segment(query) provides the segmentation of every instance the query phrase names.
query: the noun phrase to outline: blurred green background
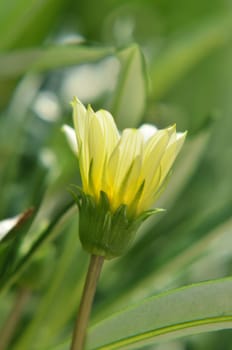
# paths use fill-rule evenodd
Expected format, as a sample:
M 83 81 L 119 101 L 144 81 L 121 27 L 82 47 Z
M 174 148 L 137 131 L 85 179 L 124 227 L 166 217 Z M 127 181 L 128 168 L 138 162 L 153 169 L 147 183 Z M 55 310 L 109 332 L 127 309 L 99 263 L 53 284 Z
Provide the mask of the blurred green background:
M 0 277 L 0 329 L 8 322 L 14 305 L 19 305 L 19 319 L 0 346 L 2 350 L 50 349 L 66 339 L 70 334 L 81 292 L 88 256 L 81 249 L 78 238 L 78 213 L 67 190 L 70 183 L 80 184 L 77 161 L 69 150 L 61 128 L 64 123 L 72 125 L 70 101 L 75 94 L 85 104 L 91 103 L 94 109 L 106 107 L 113 113 L 119 128 L 136 127 L 146 122 L 162 127 L 175 123 L 180 131 L 188 130 L 188 138 L 175 166 L 172 177 L 165 192 L 156 205 L 168 209 L 164 213 L 157 215 L 142 227 L 130 252 L 124 257 L 106 263 L 100 281 L 92 317 L 94 322 L 127 305 L 159 291 L 187 284 L 231 275 L 232 269 L 232 138 L 232 0 L 176 0 L 94 1 L 46 0 L 0 0 L 0 185 L 1 191 L 0 222 Z M 222 331 L 175 340 L 169 343 L 146 347 L 146 349 L 169 350 L 232 350 L 232 331 Z M 18 218 L 12 223 L 4 221 L 30 209 L 35 209 L 15 228 Z

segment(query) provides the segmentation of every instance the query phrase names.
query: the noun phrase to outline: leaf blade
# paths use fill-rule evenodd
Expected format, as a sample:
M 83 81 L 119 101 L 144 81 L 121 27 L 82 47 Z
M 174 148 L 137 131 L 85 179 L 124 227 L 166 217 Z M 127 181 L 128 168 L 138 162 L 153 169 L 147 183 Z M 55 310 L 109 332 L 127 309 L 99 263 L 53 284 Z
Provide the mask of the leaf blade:
M 147 82 L 144 57 L 138 45 L 133 45 L 118 52 L 118 57 L 121 64 L 121 68 L 111 109 L 113 114 L 120 129 L 127 127 L 136 127 L 140 122 L 146 107 L 147 91 Z
M 42 48 L 37 48 L 16 50 L 9 52 L 4 52 L 0 53 L 0 78 L 3 79 L 17 77 L 27 72 L 42 72 L 63 67 L 66 66 L 79 64 L 98 60 L 107 56 L 113 53 L 113 49 L 110 47 L 89 47 L 82 45 L 61 45 L 59 46 L 50 46 Z
M 232 278 L 225 279 L 200 283 L 166 292 L 151 298 L 145 299 L 143 302 L 111 316 L 92 327 L 89 334 L 88 349 L 129 349 L 132 344 L 134 349 L 138 341 L 141 346 L 150 342 L 159 342 L 162 334 L 162 340 L 169 340 L 181 336 L 189 335 L 193 331 L 196 333 L 217 330 L 227 328 L 232 328 L 232 302 L 231 298 L 232 288 Z

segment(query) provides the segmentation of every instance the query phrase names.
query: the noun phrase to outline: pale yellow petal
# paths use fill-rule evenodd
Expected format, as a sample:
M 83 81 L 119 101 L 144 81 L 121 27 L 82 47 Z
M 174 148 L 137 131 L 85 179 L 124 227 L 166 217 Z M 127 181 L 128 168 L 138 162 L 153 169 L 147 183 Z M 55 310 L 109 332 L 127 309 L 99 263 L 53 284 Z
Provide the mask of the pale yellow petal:
M 100 110 L 95 113 L 101 125 L 103 132 L 104 138 L 106 142 L 106 148 L 107 146 L 106 153 L 107 157 L 109 157 L 117 144 L 120 138 L 120 136 L 112 115 L 107 111 L 105 110 Z
M 73 109 L 73 119 L 76 135 L 78 145 L 79 153 L 79 164 L 82 181 L 84 192 L 85 190 L 88 194 L 88 177 L 90 162 L 89 158 L 88 143 L 88 139 L 89 119 L 88 114 L 85 107 L 83 105 L 75 96 L 72 102 L 71 102 Z
M 103 166 L 101 181 L 101 185 L 100 186 L 102 191 L 103 191 L 108 194 L 109 189 L 107 181 L 107 171 L 108 173 L 107 164 L 110 156 L 118 143 L 120 139 L 120 135 L 113 118 L 110 113 L 104 110 L 100 110 L 95 113 L 96 116 L 102 129 L 103 137 L 104 141 L 100 141 L 100 142 L 104 142 L 105 147 L 105 152 L 104 156 L 105 160 Z
M 88 188 L 88 180 L 89 166 L 89 162 L 87 162 L 88 157 L 84 154 L 87 154 L 88 156 L 88 152 L 86 152 L 86 148 L 85 146 L 83 150 L 83 144 L 81 144 L 79 150 L 79 165 L 82 182 L 82 184 L 84 192 L 89 193 Z
M 139 155 L 142 157 L 143 145 L 143 139 L 142 135 L 138 130 L 134 129 L 125 129 L 119 142 L 112 154 L 109 160 L 107 167 L 108 172 L 107 173 L 107 182 L 111 193 L 110 194 L 111 197 L 115 197 L 120 188 L 123 181 L 127 172 L 135 158 Z
M 186 136 L 186 132 L 184 133 L 180 133 L 176 136 L 175 140 L 172 139 L 170 143 L 169 143 L 165 153 L 161 161 L 161 174 L 160 185 L 161 185 L 171 168 L 179 152 L 182 147 Z
M 146 206 L 151 206 L 159 197 L 162 192 L 162 190 L 163 184 L 181 148 L 184 142 L 184 141 L 186 134 L 180 133 L 177 135 L 175 131 L 171 136 L 167 147 L 160 163 L 159 170 L 159 174 L 156 176 L 151 184 L 150 189 L 151 197 L 147 196 L 144 202 L 146 202 Z
M 77 138 L 78 145 L 80 146 L 80 143 L 83 142 L 85 136 L 85 130 L 88 129 L 88 117 L 86 109 L 84 105 L 75 97 L 74 97 L 71 103 L 71 104 L 73 108 L 73 120 L 76 134 Z
M 117 194 L 117 199 L 114 203 L 115 209 L 121 204 L 125 204 L 129 206 L 131 206 L 140 186 L 141 186 L 140 179 L 140 174 L 141 170 L 142 160 L 140 155 L 138 155 L 133 161 L 127 172 L 124 177 Z
M 89 121 L 88 140 L 89 158 L 91 169 L 89 176 L 89 186 L 93 192 L 95 196 L 98 197 L 101 190 L 102 178 L 104 164 L 105 160 L 106 150 L 106 139 L 104 136 L 104 131 L 102 125 L 102 123 L 92 110 L 88 107 Z
M 160 161 L 164 154 L 166 148 L 168 144 L 170 137 L 169 132 L 166 130 L 159 130 L 154 136 L 149 139 L 145 145 L 144 150 L 144 155 L 143 159 L 142 172 L 147 184 L 146 186 L 150 186 L 150 184 L 154 176 L 154 175 L 158 168 Z
M 137 206 L 137 213 L 147 210 L 151 207 L 154 202 L 155 195 L 158 190 L 159 190 L 159 186 L 161 175 L 161 169 L 160 164 L 159 166 L 153 177 L 152 181 L 154 182 L 150 183 L 150 187 L 146 186 L 146 180 L 145 182 L 143 191 L 140 198 L 139 202 Z
M 146 143 L 144 149 L 144 156 L 141 175 L 145 182 L 143 191 L 138 205 L 140 208 L 143 207 L 147 209 L 147 204 L 151 199 L 155 191 L 156 192 L 159 186 L 161 175 L 161 171 L 160 164 L 161 160 L 165 153 L 170 140 L 175 134 L 175 126 L 162 130 L 157 131 Z

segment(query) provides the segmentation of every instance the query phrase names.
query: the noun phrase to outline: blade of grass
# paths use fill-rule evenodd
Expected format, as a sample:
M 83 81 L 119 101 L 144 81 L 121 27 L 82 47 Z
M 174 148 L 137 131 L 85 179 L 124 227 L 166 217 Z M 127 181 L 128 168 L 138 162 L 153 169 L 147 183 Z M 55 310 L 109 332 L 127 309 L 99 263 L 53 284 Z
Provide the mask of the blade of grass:
M 113 47 L 90 47 L 82 45 L 61 45 L 59 46 L 49 46 L 41 48 L 24 49 L 0 53 L 0 79 L 6 79 L 19 76 L 28 72 L 34 73 L 37 72 L 44 72 L 50 70 L 72 65 L 77 65 L 83 63 L 99 60 L 114 53 Z

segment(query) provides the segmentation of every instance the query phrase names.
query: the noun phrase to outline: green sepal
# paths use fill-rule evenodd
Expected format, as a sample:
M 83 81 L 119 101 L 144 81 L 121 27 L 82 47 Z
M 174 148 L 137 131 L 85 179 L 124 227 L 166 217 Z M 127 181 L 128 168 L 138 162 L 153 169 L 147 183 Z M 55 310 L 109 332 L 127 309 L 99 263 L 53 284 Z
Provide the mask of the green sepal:
M 153 208 L 155 209 L 151 209 L 143 212 L 138 216 L 136 220 L 139 220 L 141 222 L 145 221 L 146 219 L 155 214 L 166 211 L 165 209 L 161 208 Z
M 152 215 L 160 210 L 158 209 L 146 211 L 136 217 L 128 216 L 128 209 L 126 205 L 119 206 L 116 211 L 112 211 L 109 200 L 105 192 L 100 192 L 100 197 L 97 202 L 92 196 L 84 193 L 80 187 L 74 186 L 74 191 L 71 191 L 73 197 L 79 208 L 79 232 L 80 240 L 85 250 L 92 254 L 102 256 L 106 259 L 111 259 L 123 255 L 131 245 L 135 237 L 135 235 L 142 222 Z

